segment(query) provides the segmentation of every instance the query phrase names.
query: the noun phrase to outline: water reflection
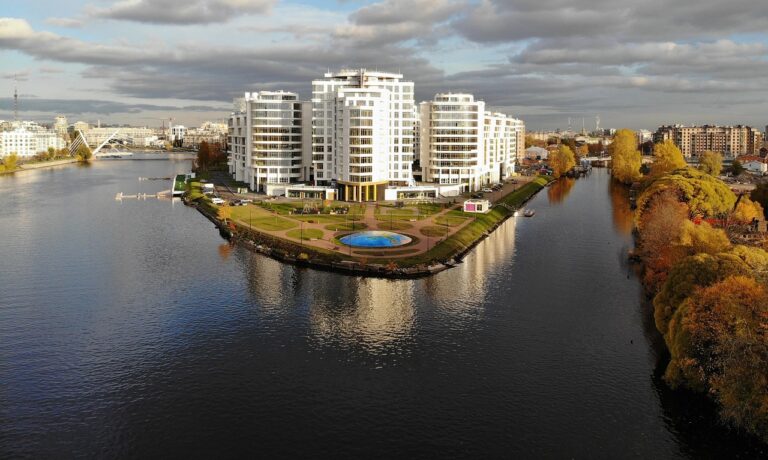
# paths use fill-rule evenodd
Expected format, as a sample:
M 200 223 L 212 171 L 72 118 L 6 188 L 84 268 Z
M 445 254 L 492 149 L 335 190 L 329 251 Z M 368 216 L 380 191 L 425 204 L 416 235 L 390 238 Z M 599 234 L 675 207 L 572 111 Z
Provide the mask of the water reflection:
M 218 253 L 220 258 L 223 262 L 227 260 L 231 254 L 232 250 L 232 245 L 229 243 L 223 243 L 218 246 Z
M 361 347 L 372 353 L 389 352 L 402 352 L 403 348 L 390 346 L 411 336 L 415 322 L 414 303 L 414 281 L 394 281 L 379 279 L 367 279 L 345 278 L 340 286 L 325 286 L 314 290 L 309 313 L 310 336 L 320 344 L 339 344 L 349 347 Z
M 489 290 L 494 285 L 498 285 L 501 272 L 498 270 L 501 266 L 513 263 L 515 255 L 515 243 L 518 220 L 514 217 L 507 220 L 469 254 L 458 268 L 454 268 L 435 277 L 427 278 L 421 281 L 425 291 L 429 296 L 430 302 L 435 302 L 443 314 L 464 315 L 469 312 L 482 309 Z
M 609 190 L 611 202 L 614 227 L 619 233 L 626 234 L 631 234 L 633 227 L 633 217 L 632 210 L 630 206 L 629 195 L 629 188 L 612 180 L 609 183 Z
M 567 177 L 563 177 L 550 185 L 547 190 L 548 199 L 551 204 L 560 204 L 565 200 L 570 193 L 577 179 Z

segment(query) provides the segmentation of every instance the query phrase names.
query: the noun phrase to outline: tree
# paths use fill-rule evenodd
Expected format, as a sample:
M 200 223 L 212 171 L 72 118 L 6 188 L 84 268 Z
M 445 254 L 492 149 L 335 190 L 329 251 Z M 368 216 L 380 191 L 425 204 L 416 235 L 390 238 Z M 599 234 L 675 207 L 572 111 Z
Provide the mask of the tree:
M 532 147 L 532 146 L 544 148 L 547 145 L 546 141 L 534 138 L 533 135 L 529 134 L 525 136 L 525 147 L 526 149 Z
M 733 176 L 739 176 L 745 172 L 745 169 L 739 160 L 735 159 L 734 160 L 729 170 Z
M 702 253 L 686 257 L 672 267 L 662 288 L 653 300 L 655 325 L 667 341 L 671 320 L 682 303 L 699 288 L 709 286 L 729 276 L 736 275 L 747 275 L 750 269 L 746 263 L 735 254 L 723 253 L 714 255 Z
M 714 228 L 706 222 L 702 222 L 697 224 L 689 220 L 685 220 L 682 225 L 677 244 L 683 247 L 687 253 L 692 254 L 706 253 L 707 254 L 715 254 L 726 251 L 732 246 L 726 233 L 722 229 Z
M 756 189 L 751 192 L 750 196 L 751 200 L 760 204 L 764 210 L 764 214 L 768 209 L 768 183 L 762 183 L 757 185 Z M 768 217 L 767 213 L 764 217 Z
M 11 154 L 3 158 L 3 163 L 6 171 L 12 171 L 16 169 L 19 165 L 19 157 L 16 152 L 12 152 Z
M 217 216 L 222 222 L 226 223 L 232 216 L 232 209 L 226 203 L 224 204 L 218 208 Z
M 81 144 L 77 149 L 75 154 L 80 160 L 81 161 L 87 161 L 92 157 L 92 153 L 90 149 L 87 145 L 83 144 Z
M 656 292 L 664 282 L 671 267 L 679 260 L 686 255 L 676 243 L 680 240 L 684 223 L 687 219 L 689 214 L 687 206 L 679 200 L 675 190 L 667 190 L 654 196 L 648 207 L 648 212 L 644 213 L 638 224 L 639 237 L 638 242 L 638 250 L 644 262 L 644 269 L 643 278 L 645 286 L 652 292 Z
M 200 143 L 198 148 L 197 161 L 197 167 L 204 171 L 207 170 L 210 164 L 211 157 L 210 152 L 210 148 L 209 144 L 205 141 Z
M 558 178 L 575 167 L 576 164 L 573 151 L 566 145 L 561 145 L 558 149 L 549 155 L 549 165 L 553 172 L 553 177 Z
M 652 175 L 659 176 L 681 168 L 686 167 L 686 162 L 680 149 L 670 139 L 654 145 L 654 161 L 651 170 Z
M 584 144 L 577 148 L 576 153 L 579 158 L 581 158 L 585 157 L 589 155 L 589 146 L 586 144 Z
M 55 158 L 56 154 L 56 149 L 53 147 L 49 147 L 47 151 L 47 159 L 50 159 L 48 160 Z
M 641 178 L 640 169 L 642 162 L 642 157 L 637 148 L 637 139 L 635 133 L 628 129 L 622 129 L 617 131 L 609 147 L 609 151 L 611 156 L 611 168 L 613 177 L 617 180 L 626 184 L 630 184 Z
M 765 287 L 749 277 L 732 275 L 709 287 L 697 290 L 682 304 L 670 326 L 670 344 L 671 360 L 664 378 L 673 386 L 683 384 L 711 395 L 719 403 L 721 416 L 726 420 L 768 441 L 768 292 Z
M 725 216 L 733 210 L 736 200 L 736 196 L 724 182 L 710 175 L 696 169 L 688 167 L 683 169 L 678 169 L 668 174 L 655 177 L 640 195 L 637 200 L 637 218 L 641 219 L 653 195 L 669 189 L 677 190 L 680 201 L 688 204 L 690 216 L 710 217 Z
M 705 151 L 700 155 L 699 160 L 699 169 L 704 172 L 716 177 L 720 175 L 722 171 L 723 165 L 723 158 L 721 154 L 717 152 L 709 151 Z
M 5 168 L 5 171 L 14 171 L 18 166 L 18 155 L 14 152 L 3 158 L 3 164 Z
M 742 196 L 731 217 L 738 222 L 745 223 L 751 222 L 755 219 L 762 220 L 764 217 L 764 210 L 760 203 L 756 202 L 745 196 Z

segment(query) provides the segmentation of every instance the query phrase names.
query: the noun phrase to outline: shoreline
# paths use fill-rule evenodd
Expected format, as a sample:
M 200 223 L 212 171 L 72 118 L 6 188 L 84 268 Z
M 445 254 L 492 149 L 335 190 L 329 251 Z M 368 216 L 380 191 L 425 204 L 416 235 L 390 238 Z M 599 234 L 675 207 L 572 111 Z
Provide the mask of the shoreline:
M 390 279 L 415 279 L 428 277 L 449 269 L 461 263 L 466 256 L 482 241 L 488 237 L 514 214 L 504 200 L 516 192 L 511 192 L 499 201 L 491 210 L 503 209 L 501 218 L 488 228 L 477 238 L 468 245 L 440 260 L 436 260 L 431 264 L 422 264 L 409 267 L 390 268 L 383 264 L 361 263 L 356 259 L 339 261 L 335 258 L 294 242 L 270 235 L 242 226 L 230 221 L 229 225 L 224 223 L 198 203 L 183 199 L 186 205 L 195 208 L 204 216 L 215 225 L 222 237 L 235 244 L 271 258 L 280 262 L 302 267 L 354 276 Z M 528 202 L 542 190 L 554 182 L 548 179 L 545 184 L 536 184 L 518 204 L 518 208 Z
M 0 175 L 4 175 L 13 174 L 26 171 L 29 171 L 70 164 L 77 163 L 81 161 L 73 158 L 71 159 L 66 159 L 49 161 L 36 163 L 26 164 L 21 165 L 16 169 L 12 171 L 3 171 Z

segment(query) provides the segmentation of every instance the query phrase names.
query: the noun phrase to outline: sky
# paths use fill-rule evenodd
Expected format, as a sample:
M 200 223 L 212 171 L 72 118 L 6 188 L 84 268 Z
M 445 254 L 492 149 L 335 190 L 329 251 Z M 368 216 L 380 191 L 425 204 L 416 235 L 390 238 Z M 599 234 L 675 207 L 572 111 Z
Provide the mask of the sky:
M 768 10 L 762 0 L 303 0 L 0 0 L 0 120 L 13 118 L 13 88 L 18 85 L 21 118 L 51 123 L 56 114 L 83 121 L 159 126 L 164 118 L 193 127 L 206 120 L 224 120 L 232 110 L 232 99 L 247 91 L 285 89 L 310 99 L 311 81 L 340 68 L 364 68 L 398 72 L 416 83 L 416 101 L 429 100 L 438 92 L 470 92 L 496 110 L 524 119 L 529 130 L 566 129 L 570 117 L 574 128 L 594 128 L 596 115 L 601 118 L 601 127 L 653 129 L 662 124 L 746 124 L 762 128 L 768 123 L 765 103 L 768 93 Z

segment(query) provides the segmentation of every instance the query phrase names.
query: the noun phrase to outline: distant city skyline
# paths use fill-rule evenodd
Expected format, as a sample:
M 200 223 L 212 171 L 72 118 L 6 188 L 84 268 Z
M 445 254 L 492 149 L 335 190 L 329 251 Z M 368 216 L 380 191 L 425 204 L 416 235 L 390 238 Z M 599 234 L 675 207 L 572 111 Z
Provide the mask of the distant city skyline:
M 157 126 L 172 116 L 177 123 L 194 126 L 208 120 L 224 120 L 232 110 L 231 100 L 243 92 L 281 89 L 298 92 L 303 100 L 312 95 L 307 80 L 326 71 L 359 67 L 405 73 L 416 85 L 416 102 L 425 101 L 444 91 L 468 92 L 525 121 L 529 130 L 566 129 L 569 116 L 574 129 L 593 128 L 597 114 L 604 128 L 654 129 L 661 124 L 746 124 L 762 129 L 768 122 L 762 103 L 768 94 L 768 12 L 758 0 L 735 0 L 730 2 L 681 0 L 677 2 L 608 0 L 398 0 L 364 1 L 192 0 L 182 3 L 171 0 L 41 0 L 4 5 L 0 25 L 0 119 L 13 119 L 14 75 L 18 78 L 21 118 L 52 123 L 55 114 L 66 114 L 70 119 Z

